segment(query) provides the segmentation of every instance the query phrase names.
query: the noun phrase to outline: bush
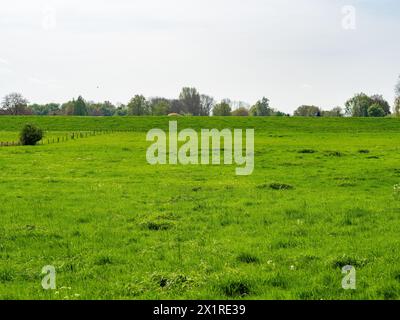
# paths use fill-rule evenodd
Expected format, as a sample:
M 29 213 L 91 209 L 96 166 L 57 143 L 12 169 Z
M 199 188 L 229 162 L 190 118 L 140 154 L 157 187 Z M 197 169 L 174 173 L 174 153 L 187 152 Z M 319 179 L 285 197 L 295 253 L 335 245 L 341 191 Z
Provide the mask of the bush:
M 384 117 L 386 115 L 384 109 L 378 104 L 372 104 L 368 109 L 368 116 L 371 117 Z
M 23 145 L 34 145 L 43 138 L 43 131 L 39 128 L 34 125 L 30 124 L 26 124 L 23 128 L 20 134 L 20 143 Z

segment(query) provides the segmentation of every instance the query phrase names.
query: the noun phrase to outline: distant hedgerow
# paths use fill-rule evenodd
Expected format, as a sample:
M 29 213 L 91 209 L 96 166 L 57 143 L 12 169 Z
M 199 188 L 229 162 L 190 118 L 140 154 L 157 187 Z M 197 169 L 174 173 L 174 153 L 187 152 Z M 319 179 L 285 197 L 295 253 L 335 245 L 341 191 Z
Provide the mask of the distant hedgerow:
M 43 137 L 43 133 L 42 129 L 39 128 L 32 124 L 26 124 L 21 131 L 20 136 L 20 143 L 23 145 L 36 145 L 36 143 L 40 141 Z

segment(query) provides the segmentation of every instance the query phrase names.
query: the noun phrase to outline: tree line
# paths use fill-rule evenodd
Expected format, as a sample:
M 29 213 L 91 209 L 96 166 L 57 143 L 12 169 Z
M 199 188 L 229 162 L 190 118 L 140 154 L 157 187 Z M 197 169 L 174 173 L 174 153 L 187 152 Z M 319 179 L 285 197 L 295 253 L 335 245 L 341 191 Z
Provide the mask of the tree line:
M 79 116 L 152 116 L 175 115 L 208 116 L 290 116 L 289 114 L 280 111 L 270 106 L 270 100 L 264 97 L 252 105 L 242 102 L 237 102 L 225 99 L 217 103 L 214 98 L 208 95 L 200 94 L 196 88 L 184 87 L 177 99 L 169 99 L 161 97 L 146 98 L 142 95 L 136 95 L 126 104 L 114 104 L 108 101 L 98 103 L 98 102 L 87 101 L 81 96 L 65 103 L 30 104 L 20 93 L 12 93 L 5 96 L 0 104 L 0 115 L 56 115 Z M 346 101 L 344 107 L 335 107 L 330 110 L 324 110 L 317 106 L 311 105 L 303 105 L 294 110 L 294 116 L 313 117 L 342 117 L 346 116 L 359 117 L 383 117 L 392 115 L 392 108 L 382 95 L 374 95 L 370 96 L 360 93 Z M 396 97 L 393 110 L 394 115 L 400 116 L 400 77 L 395 89 Z

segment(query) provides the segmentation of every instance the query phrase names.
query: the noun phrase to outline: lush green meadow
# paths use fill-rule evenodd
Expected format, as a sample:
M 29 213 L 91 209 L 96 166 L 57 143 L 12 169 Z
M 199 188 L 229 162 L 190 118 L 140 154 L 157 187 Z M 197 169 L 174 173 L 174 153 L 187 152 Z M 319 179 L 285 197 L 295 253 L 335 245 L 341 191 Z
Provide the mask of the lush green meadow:
M 146 132 L 153 128 L 167 129 L 169 117 L 110 117 L 106 118 L 76 117 L 4 117 L 0 118 L 0 142 L 18 138 L 18 130 L 27 122 L 34 123 L 46 130 L 47 137 L 59 137 L 71 132 L 114 131 L 110 133 L 32 147 L 0 147 L 0 299 L 395 299 L 400 298 L 400 196 L 394 193 L 394 185 L 400 183 L 400 119 L 320 118 L 203 118 L 183 117 L 178 119 L 178 129 L 191 128 L 255 128 L 255 170 L 251 176 L 235 176 L 236 165 L 204 166 L 149 166 L 146 161 Z M 52 264 L 57 270 L 57 290 L 44 291 L 41 286 L 41 269 Z M 342 268 L 351 264 L 357 269 L 357 290 L 342 290 Z M 275 184 L 287 186 L 280 191 L 270 187 Z

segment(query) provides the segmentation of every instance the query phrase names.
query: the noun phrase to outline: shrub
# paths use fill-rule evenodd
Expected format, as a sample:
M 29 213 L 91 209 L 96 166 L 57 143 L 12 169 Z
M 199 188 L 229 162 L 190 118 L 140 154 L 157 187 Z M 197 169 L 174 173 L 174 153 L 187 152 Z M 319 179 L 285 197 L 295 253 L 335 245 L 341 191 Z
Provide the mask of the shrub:
M 26 124 L 23 128 L 20 134 L 20 143 L 23 145 L 34 145 L 43 138 L 43 131 L 39 128 L 32 124 Z
M 385 114 L 385 110 L 380 105 L 375 103 L 376 104 L 371 105 L 368 109 L 368 116 L 371 117 L 383 117 L 387 114 Z

